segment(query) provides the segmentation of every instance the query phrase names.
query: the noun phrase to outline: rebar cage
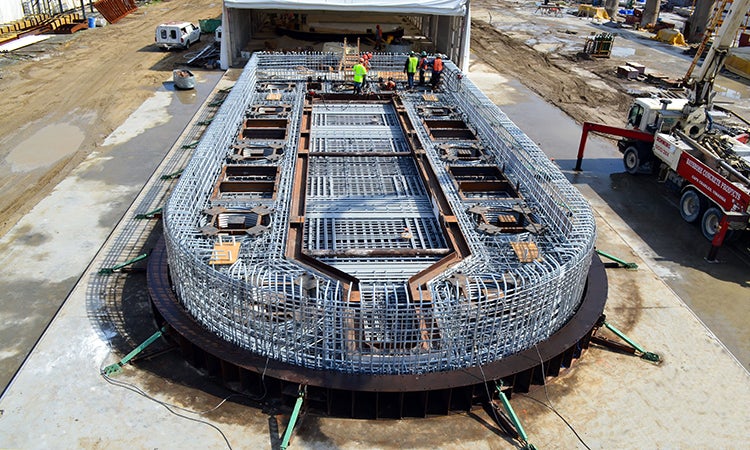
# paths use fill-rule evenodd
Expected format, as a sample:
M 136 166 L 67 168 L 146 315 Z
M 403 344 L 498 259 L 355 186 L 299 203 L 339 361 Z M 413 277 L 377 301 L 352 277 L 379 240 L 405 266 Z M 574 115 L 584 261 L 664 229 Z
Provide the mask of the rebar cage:
M 594 248 L 595 222 L 589 205 L 544 153 L 448 60 L 438 89 L 406 89 L 402 72 L 406 55 L 375 54 L 365 95 L 349 95 L 351 72 L 342 68 L 341 55 L 317 53 L 281 54 L 255 53 L 203 137 L 165 207 L 164 226 L 171 279 L 179 302 L 201 325 L 228 342 L 259 355 L 306 368 L 365 374 L 420 374 L 488 364 L 531 347 L 558 331 L 573 315 L 580 303 Z M 394 78 L 399 85 L 395 92 L 387 91 L 378 78 Z M 290 255 L 296 238 L 300 259 Z M 459 230 L 458 237 L 448 229 L 452 223 Z

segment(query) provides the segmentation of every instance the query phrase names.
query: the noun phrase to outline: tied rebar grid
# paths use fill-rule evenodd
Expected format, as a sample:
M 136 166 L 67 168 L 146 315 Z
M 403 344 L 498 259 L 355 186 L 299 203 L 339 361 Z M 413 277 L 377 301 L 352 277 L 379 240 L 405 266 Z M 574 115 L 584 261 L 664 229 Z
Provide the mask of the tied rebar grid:
M 488 161 L 503 168 L 505 175 L 519 187 L 523 201 L 483 201 L 479 204 L 488 208 L 488 216 L 520 206 L 530 211 L 545 228 L 544 233 L 500 234 L 495 235 L 478 232 L 455 190 L 449 188 L 446 192 L 462 225 L 462 231 L 472 245 L 473 258 L 452 268 L 433 281 L 431 287 L 438 292 L 443 301 L 435 301 L 437 321 L 447 337 L 457 343 L 456 352 L 473 352 L 482 364 L 496 359 L 496 346 L 486 344 L 497 339 L 498 333 L 504 338 L 498 346 L 505 355 L 513 353 L 510 349 L 522 350 L 550 336 L 573 316 L 582 294 L 595 243 L 595 223 L 588 203 L 541 150 L 495 105 L 480 90 L 464 77 L 452 62 L 447 61 L 444 76 L 444 87 L 439 106 L 458 106 L 464 120 L 476 133 L 489 157 Z M 531 264 L 521 263 L 508 244 L 512 242 L 535 242 L 544 258 Z M 431 145 L 425 129 L 417 127 L 420 140 L 434 151 L 428 153 L 444 187 L 453 185 L 435 144 Z M 413 101 L 405 103 L 413 122 L 420 123 L 419 107 L 429 106 L 418 94 L 409 94 Z M 478 322 L 483 321 L 475 333 L 467 332 L 464 323 Z M 458 272 L 473 273 L 473 277 L 455 276 Z
M 261 355 L 308 368 L 372 374 L 410 374 L 448 370 L 486 364 L 528 348 L 553 334 L 573 315 L 581 299 L 595 239 L 594 218 L 586 202 L 542 152 L 448 61 L 443 76 L 443 88 L 428 102 L 421 92 L 399 93 L 418 140 L 425 151 L 472 254 L 429 281 L 412 298 L 407 280 L 451 251 L 438 220 L 433 198 L 420 177 L 392 104 L 353 100 L 313 102 L 310 123 L 302 253 L 359 279 L 359 295 L 355 299 L 345 284 L 285 257 L 307 80 L 320 83 L 319 92 L 340 92 L 348 74 L 338 71 L 339 57 L 332 54 L 255 54 L 204 136 L 166 207 L 165 233 L 174 288 L 182 304 L 203 326 L 230 342 Z M 208 264 L 219 237 L 200 232 L 211 220 L 209 209 L 220 205 L 238 215 L 262 206 L 271 211 L 266 232 L 234 235 L 241 246 L 238 260 L 232 264 Z M 254 146 L 277 145 L 284 149 L 277 158 L 233 159 L 245 117 L 259 106 L 291 105 L 284 139 L 262 136 L 252 141 Z M 448 166 L 499 166 L 521 195 L 510 198 L 468 198 L 459 191 Z M 223 165 L 230 164 L 277 168 L 275 196 L 243 193 L 217 198 L 214 188 Z M 504 211 L 522 211 L 536 226 L 522 233 L 485 233 L 470 208 L 478 206 L 495 215 Z M 450 111 L 449 118 L 463 121 L 476 138 L 440 140 L 433 137 L 422 120 L 428 109 Z M 480 144 L 484 154 L 481 160 L 447 161 L 441 146 Z M 372 70 L 379 73 L 401 73 L 406 55 L 375 54 Z M 539 250 L 539 258 L 522 263 L 510 243 L 533 243 Z

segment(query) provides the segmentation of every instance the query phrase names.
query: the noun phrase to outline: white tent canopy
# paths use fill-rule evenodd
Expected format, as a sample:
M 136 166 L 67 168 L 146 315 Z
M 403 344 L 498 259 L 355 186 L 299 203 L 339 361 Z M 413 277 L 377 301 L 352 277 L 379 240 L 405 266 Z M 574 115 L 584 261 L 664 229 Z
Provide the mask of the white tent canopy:
M 385 15 L 402 16 L 411 16 L 416 26 L 427 39 L 434 44 L 434 49 L 446 54 L 463 70 L 468 70 L 470 29 L 470 0 L 224 0 L 222 25 L 223 31 L 221 54 L 221 67 L 225 69 L 242 61 L 241 54 L 245 46 L 255 34 L 260 32 L 268 14 L 280 12 L 300 13 L 317 12 L 333 12 L 343 15 L 367 17 L 367 13 L 381 17 Z
M 224 0 L 226 8 L 251 9 L 304 10 L 345 11 L 349 12 L 362 11 L 376 11 L 381 13 L 462 16 L 466 14 L 468 0 L 433 0 L 411 1 L 387 0 Z

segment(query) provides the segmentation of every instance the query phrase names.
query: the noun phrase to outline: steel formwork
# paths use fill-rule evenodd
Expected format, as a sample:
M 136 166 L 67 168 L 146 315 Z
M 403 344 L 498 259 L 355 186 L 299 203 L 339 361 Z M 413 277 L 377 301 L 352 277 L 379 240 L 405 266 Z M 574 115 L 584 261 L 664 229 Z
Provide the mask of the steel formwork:
M 376 80 L 379 75 L 401 74 L 405 55 L 377 54 L 373 57 L 371 95 L 346 95 L 349 74 L 335 70 L 340 58 L 332 54 L 255 54 L 206 132 L 164 210 L 164 230 L 171 278 L 178 301 L 202 327 L 225 340 L 254 354 L 304 368 L 362 375 L 402 375 L 447 371 L 489 364 L 535 346 L 566 325 L 581 303 L 594 248 L 595 225 L 591 208 L 542 151 L 448 61 L 440 90 L 381 92 Z

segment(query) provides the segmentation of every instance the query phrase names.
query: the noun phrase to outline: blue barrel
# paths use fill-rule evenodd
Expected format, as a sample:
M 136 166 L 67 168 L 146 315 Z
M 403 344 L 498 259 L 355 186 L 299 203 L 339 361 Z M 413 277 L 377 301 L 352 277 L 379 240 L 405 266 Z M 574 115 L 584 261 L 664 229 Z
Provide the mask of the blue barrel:
M 96 19 L 93 17 L 89 17 L 88 20 L 88 28 L 95 28 L 96 26 Z

